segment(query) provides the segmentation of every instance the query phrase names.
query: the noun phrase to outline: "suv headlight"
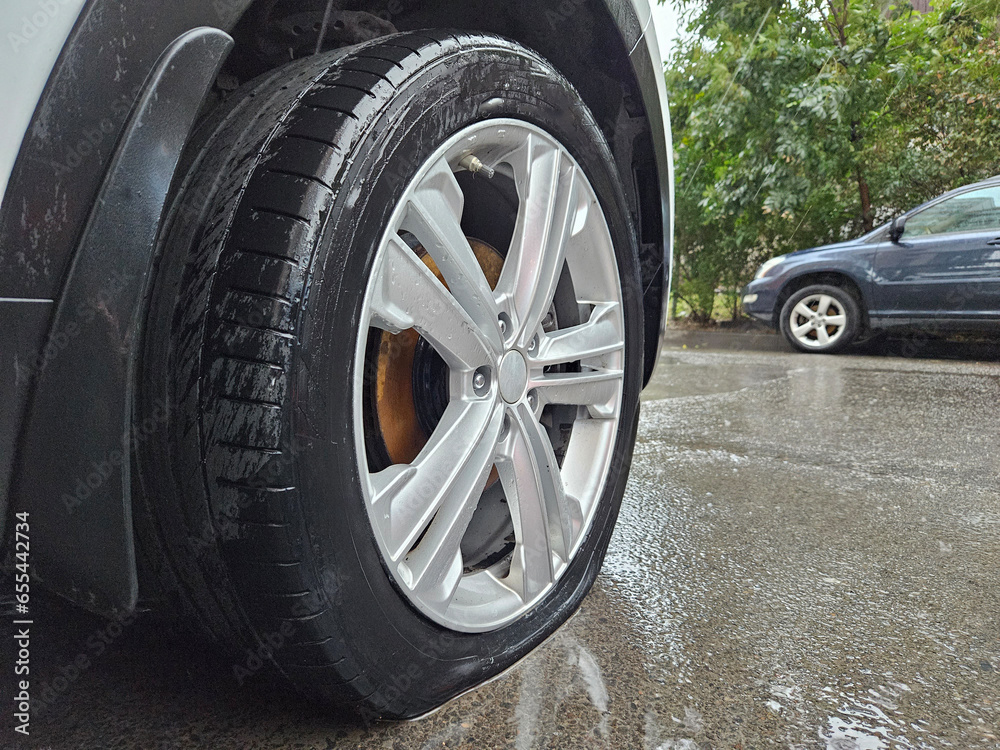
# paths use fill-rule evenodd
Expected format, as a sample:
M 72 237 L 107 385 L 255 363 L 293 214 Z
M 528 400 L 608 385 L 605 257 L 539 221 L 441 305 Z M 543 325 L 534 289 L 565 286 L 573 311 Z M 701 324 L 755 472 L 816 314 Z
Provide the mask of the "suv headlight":
M 761 265 L 755 276 L 755 280 L 762 278 L 772 269 L 783 262 L 787 256 L 783 255 L 770 259 Z

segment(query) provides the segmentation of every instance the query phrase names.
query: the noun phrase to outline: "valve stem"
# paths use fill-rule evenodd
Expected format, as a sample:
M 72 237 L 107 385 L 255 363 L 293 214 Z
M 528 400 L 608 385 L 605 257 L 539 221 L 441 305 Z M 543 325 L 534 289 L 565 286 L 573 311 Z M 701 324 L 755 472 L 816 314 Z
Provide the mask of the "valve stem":
M 495 174 L 495 170 L 482 163 L 476 156 L 469 154 L 460 161 L 459 165 L 474 174 L 481 174 L 488 179 L 492 179 Z

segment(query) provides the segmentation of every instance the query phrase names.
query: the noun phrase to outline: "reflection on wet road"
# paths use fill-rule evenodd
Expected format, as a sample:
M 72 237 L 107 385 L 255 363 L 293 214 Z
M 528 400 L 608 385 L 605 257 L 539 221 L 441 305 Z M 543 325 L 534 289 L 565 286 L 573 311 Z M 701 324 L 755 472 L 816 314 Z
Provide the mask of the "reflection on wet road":
M 117 638 L 52 703 L 27 747 L 396 748 L 640 748 L 646 750 L 786 747 L 852 749 L 1000 747 L 1000 421 L 1000 365 L 881 358 L 671 351 L 648 392 L 631 479 L 605 568 L 585 606 L 558 634 L 511 672 L 418 722 L 363 728 L 347 726 L 310 712 L 260 681 L 236 687 L 231 666 L 210 644 L 196 644 L 142 621 Z M 101 624 L 51 601 L 39 616 L 38 663 L 51 681 Z

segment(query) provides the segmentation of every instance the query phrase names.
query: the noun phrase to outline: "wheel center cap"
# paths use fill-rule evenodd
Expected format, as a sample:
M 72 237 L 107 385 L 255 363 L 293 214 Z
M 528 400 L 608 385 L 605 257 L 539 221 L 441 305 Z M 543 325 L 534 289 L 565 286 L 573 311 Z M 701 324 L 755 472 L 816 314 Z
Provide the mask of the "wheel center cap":
M 512 350 L 507 352 L 502 359 L 499 370 L 499 387 L 502 398 L 508 403 L 512 404 L 517 402 L 523 397 L 527 384 L 527 364 L 524 357 L 520 352 Z

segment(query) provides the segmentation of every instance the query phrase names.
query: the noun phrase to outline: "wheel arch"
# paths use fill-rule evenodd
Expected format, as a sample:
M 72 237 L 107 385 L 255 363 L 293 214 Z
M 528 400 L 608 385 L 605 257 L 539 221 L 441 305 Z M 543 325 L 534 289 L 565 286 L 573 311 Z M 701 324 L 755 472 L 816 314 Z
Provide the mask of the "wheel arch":
M 815 284 L 823 284 L 840 287 L 849 292 L 858 303 L 862 316 L 862 330 L 869 328 L 869 307 L 861 283 L 849 274 L 841 270 L 828 269 L 830 270 L 808 270 L 789 279 L 782 287 L 777 296 L 772 319 L 773 325 L 777 328 L 779 324 L 780 313 L 787 300 L 794 294 L 805 287 Z
M 338 3 L 326 21 L 328 29 L 340 22 L 345 38 L 356 26 L 364 41 L 392 31 L 415 31 L 429 27 L 499 34 L 541 54 L 572 83 L 593 113 L 613 152 L 639 239 L 645 325 L 644 360 L 644 386 L 652 376 L 661 342 L 672 253 L 672 161 L 670 140 L 657 134 L 669 132 L 662 70 L 647 52 L 655 38 L 649 19 L 640 18 L 639 9 L 646 3 L 605 0 L 566 0 L 546 2 L 527 0 L 359 0 Z M 241 12 L 234 9 L 231 31 L 237 45 L 227 64 L 227 72 L 241 81 L 266 71 L 272 61 L 261 60 L 260 50 L 281 47 L 277 39 L 288 41 L 288 22 L 267 15 L 282 5 L 272 0 L 251 0 Z M 294 16 L 308 45 L 318 38 L 326 3 L 322 0 L 312 0 L 313 16 L 298 11 Z

